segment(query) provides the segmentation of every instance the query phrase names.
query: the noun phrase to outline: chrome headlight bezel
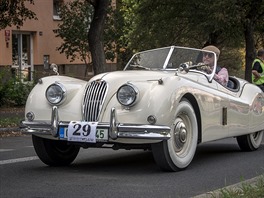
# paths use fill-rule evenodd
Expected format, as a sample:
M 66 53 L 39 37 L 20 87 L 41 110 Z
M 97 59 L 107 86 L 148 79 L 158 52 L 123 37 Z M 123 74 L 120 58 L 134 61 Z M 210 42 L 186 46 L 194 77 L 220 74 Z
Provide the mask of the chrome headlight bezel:
M 46 90 L 46 91 L 45 95 L 48 102 L 53 105 L 59 105 L 63 103 L 65 101 L 66 97 L 66 88 L 60 83 L 56 83 L 58 82 L 51 84 Z
M 131 106 L 135 105 L 138 100 L 139 96 L 139 92 L 137 88 L 133 85 L 128 83 L 123 85 L 118 89 L 116 96 L 118 101 L 121 105 L 128 107 L 132 107 Z

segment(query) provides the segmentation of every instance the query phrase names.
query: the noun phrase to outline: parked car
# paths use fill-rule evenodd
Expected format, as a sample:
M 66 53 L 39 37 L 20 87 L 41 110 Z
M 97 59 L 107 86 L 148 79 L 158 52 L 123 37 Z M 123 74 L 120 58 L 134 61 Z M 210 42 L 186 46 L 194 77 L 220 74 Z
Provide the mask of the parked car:
M 242 79 L 235 77 L 229 77 L 229 81 L 227 88 L 213 79 L 216 69 L 216 63 L 210 73 L 204 72 L 205 64 L 201 63 L 201 58 L 204 52 L 210 53 L 215 60 L 217 55 L 213 52 L 183 47 L 170 46 L 136 53 L 130 60 L 123 70 L 100 74 L 95 76 L 87 82 L 79 79 L 58 75 L 41 78 L 31 92 L 26 103 L 24 126 L 23 131 L 32 134 L 33 145 L 37 154 L 41 161 L 50 166 L 62 166 L 71 164 L 76 157 L 81 147 L 86 148 L 93 147 L 100 148 L 109 147 L 113 149 L 143 149 L 152 151 L 155 161 L 162 170 L 173 171 L 184 169 L 190 164 L 195 154 L 197 145 L 202 143 L 225 138 L 235 137 L 242 151 L 254 151 L 260 147 L 264 130 L 264 93 L 256 86 Z M 55 64 L 55 73 L 57 68 Z

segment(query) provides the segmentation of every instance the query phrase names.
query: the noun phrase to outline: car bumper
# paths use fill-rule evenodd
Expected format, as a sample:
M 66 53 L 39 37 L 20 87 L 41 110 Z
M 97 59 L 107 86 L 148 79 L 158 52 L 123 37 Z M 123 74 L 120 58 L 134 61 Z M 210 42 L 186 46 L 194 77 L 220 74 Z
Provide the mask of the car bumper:
M 108 131 L 109 139 L 116 140 L 121 138 L 128 139 L 138 139 L 147 140 L 145 139 L 154 140 L 160 140 L 158 141 L 166 140 L 170 138 L 170 127 L 161 125 L 150 125 L 134 124 L 118 123 L 117 121 L 115 108 L 111 108 L 110 123 L 98 123 L 97 126 L 98 129 L 107 129 Z M 59 129 L 62 127 L 68 127 L 70 122 L 61 121 L 59 120 L 58 109 L 55 105 L 52 109 L 51 117 L 51 121 L 22 121 L 22 125 L 21 130 L 23 133 L 27 133 L 39 135 L 50 135 L 54 138 L 64 140 L 68 139 L 60 136 Z

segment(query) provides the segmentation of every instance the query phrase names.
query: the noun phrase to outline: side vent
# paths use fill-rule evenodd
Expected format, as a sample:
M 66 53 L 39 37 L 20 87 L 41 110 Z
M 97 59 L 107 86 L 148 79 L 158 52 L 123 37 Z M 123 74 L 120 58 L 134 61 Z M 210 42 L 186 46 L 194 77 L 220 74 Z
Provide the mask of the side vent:
M 224 107 L 222 110 L 222 125 L 227 125 L 227 107 Z

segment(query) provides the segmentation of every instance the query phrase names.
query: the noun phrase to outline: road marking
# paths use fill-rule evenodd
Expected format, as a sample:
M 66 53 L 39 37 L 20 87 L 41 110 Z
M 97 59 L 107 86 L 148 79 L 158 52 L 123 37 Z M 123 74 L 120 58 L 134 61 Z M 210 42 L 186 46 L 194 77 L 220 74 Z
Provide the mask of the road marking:
M 15 149 L 0 149 L 0 152 L 13 151 Z
M 6 160 L 2 160 L 0 161 L 0 165 L 9 164 L 20 162 L 23 162 L 35 160 L 40 159 L 36 156 L 30 156 L 32 157 L 19 158 Z

